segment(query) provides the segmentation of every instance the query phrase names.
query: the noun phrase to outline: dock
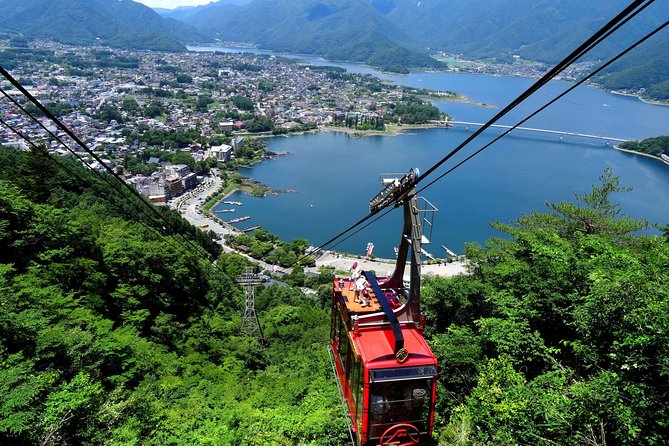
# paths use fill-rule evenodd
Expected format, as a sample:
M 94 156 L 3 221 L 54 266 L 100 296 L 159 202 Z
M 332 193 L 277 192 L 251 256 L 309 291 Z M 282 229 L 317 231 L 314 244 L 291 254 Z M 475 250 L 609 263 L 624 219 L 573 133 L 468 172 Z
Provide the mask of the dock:
M 245 221 L 250 219 L 252 217 L 248 216 L 244 216 L 244 217 L 237 218 L 226 222 L 226 223 L 231 224 L 232 224 Z
M 441 245 L 441 246 L 450 256 L 457 257 L 457 254 L 444 245 Z
M 242 229 L 240 230 L 245 233 L 254 231 L 261 228 L 261 225 L 257 225 Z

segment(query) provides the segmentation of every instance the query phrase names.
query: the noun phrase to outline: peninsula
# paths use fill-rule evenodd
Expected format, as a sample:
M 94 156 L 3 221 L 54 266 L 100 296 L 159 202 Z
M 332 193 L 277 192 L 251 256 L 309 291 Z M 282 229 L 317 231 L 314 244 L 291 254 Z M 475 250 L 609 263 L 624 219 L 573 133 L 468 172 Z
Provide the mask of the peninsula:
M 669 165 L 669 136 L 657 136 L 659 137 L 648 138 L 641 141 L 628 141 L 616 147 L 616 149 L 661 160 L 663 162 Z

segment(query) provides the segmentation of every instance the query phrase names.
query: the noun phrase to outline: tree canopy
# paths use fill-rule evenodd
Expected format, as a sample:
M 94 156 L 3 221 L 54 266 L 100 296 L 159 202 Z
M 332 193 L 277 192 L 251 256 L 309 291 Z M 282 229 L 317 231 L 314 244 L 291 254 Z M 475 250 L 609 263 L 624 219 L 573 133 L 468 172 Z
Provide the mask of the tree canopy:
M 669 156 L 669 136 L 660 136 L 658 137 L 648 138 L 641 141 L 629 141 L 621 144 L 621 148 L 640 152 L 658 156 L 665 154 Z
M 471 274 L 450 279 L 430 278 L 425 285 L 424 293 L 433 349 L 441 364 L 439 410 L 443 418 L 439 444 L 538 444 L 583 445 L 664 444 L 667 437 L 669 390 L 664 384 L 669 373 L 669 276 L 667 265 L 669 246 L 665 237 L 635 234 L 647 223 L 619 215 L 619 208 L 609 200 L 612 193 L 624 191 L 610 171 L 603 173 L 601 186 L 594 186 L 590 194 L 576 195 L 581 203 L 548 204 L 550 211 L 523 216 L 511 225 L 494 224 L 509 237 L 491 239 L 484 247 L 469 244 L 467 251 Z
M 233 282 L 248 262 L 234 254 L 221 255 L 216 269 L 182 242 L 184 237 L 217 255 L 207 236 L 186 223 L 176 233 L 168 234 L 161 228 L 157 231 L 113 190 L 101 197 L 97 177 L 72 162 L 61 160 L 84 181 L 73 177 L 42 155 L 0 148 L 0 408 L 0 444 L 94 444 L 339 445 L 345 438 L 346 426 L 326 355 L 327 313 L 296 288 L 274 286 L 257 290 L 259 314 L 271 344 L 263 349 L 255 339 L 238 336 L 243 305 L 243 290 Z M 176 224 L 182 218 L 169 212 Z
M 346 425 L 325 349 L 329 333 L 327 307 L 333 270 L 321 270 L 321 277 L 308 277 L 299 266 L 285 279 L 289 284 L 317 289 L 314 297 L 306 297 L 298 287 L 271 285 L 256 288 L 256 307 L 269 344 L 265 349 L 256 339 L 238 336 L 245 293 L 234 281 L 251 263 L 239 254 L 221 254 L 220 245 L 170 211 L 159 209 L 171 223 L 170 228 L 158 227 L 97 176 L 66 159 L 67 171 L 43 154 L 0 148 L 0 444 L 90 444 L 343 445 L 347 440 Z M 505 236 L 490 239 L 485 246 L 467 245 L 469 274 L 452 278 L 427 277 L 421 294 L 428 323 L 425 335 L 440 363 L 434 435 L 439 445 L 537 444 L 542 445 L 663 445 L 669 435 L 669 225 L 659 235 L 638 234 L 648 224 L 623 215 L 610 197 L 625 190 L 609 170 L 588 194 L 576 194 L 576 202 L 548 203 L 548 211 L 527 214 L 510 224 L 494 224 Z M 304 252 L 307 241 L 282 242 L 264 230 L 238 240 L 259 255 L 286 262 Z M 218 259 L 216 268 L 182 242 L 184 237 Z

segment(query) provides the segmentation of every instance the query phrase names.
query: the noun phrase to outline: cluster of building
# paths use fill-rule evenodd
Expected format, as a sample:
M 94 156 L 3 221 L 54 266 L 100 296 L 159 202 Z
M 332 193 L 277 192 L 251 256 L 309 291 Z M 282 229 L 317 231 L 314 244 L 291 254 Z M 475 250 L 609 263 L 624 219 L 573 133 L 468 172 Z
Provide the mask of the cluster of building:
M 38 57 L 22 60 L 12 71 L 33 96 L 52 110 L 103 162 L 99 163 L 44 117 L 38 118 L 54 135 L 50 135 L 9 101 L 0 100 L 0 117 L 26 137 L 46 145 L 49 150 L 63 156 L 72 155 L 54 136 L 60 138 L 94 169 L 115 168 L 148 197 L 156 201 L 168 200 L 193 186 L 194 172 L 184 172 L 183 166 L 163 166 L 151 177 L 127 175 L 123 168 L 125 157 L 140 155 L 150 148 L 188 151 L 197 161 L 211 157 L 222 163 L 229 161 L 243 146 L 248 122 L 258 119 L 269 119 L 274 127 L 288 129 L 308 123 L 319 127 L 350 116 L 374 118 L 383 116 L 402 95 L 402 88 L 379 80 L 370 76 L 338 72 L 327 68 L 309 66 L 296 60 L 259 55 L 209 52 L 168 53 L 122 50 L 99 47 L 74 47 L 44 41 L 31 44 L 39 51 L 51 54 L 46 60 Z M 198 138 L 179 147 L 161 146 L 142 137 L 152 131 L 170 134 L 188 132 Z M 28 143 L 6 126 L 0 126 L 0 144 L 26 148 Z M 3 88 L 24 104 L 28 104 L 18 91 L 6 83 Z M 0 41 L 0 50 L 8 47 L 9 43 Z M 245 104 L 239 104 L 238 98 L 245 98 Z
M 524 59 L 518 54 L 485 60 L 473 61 L 461 59 L 461 55 L 444 52 L 439 52 L 438 57 L 447 63 L 450 71 L 461 72 L 466 72 L 504 76 L 518 76 L 534 78 L 539 78 L 546 74 L 552 67 L 551 64 Z M 597 64 L 597 62 L 591 61 L 582 61 L 573 64 L 564 69 L 555 79 L 573 80 L 577 80 L 590 73 Z
M 160 171 L 148 176 L 139 175 L 126 177 L 126 182 L 133 185 L 139 193 L 145 196 L 152 202 L 156 204 L 163 204 L 189 190 L 196 188 L 199 183 L 196 174 L 192 172 L 188 166 L 181 164 L 174 165 L 166 163 Z M 153 162 L 161 163 L 159 160 L 149 160 Z

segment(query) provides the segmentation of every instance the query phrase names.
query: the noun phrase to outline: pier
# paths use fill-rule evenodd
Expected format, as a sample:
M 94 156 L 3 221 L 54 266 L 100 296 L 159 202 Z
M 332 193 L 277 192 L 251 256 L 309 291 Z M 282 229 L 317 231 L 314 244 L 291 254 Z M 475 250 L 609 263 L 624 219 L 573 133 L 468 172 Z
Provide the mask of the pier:
M 240 230 L 245 233 L 246 233 L 254 231 L 261 228 L 261 225 L 256 225 L 243 229 Z
M 228 221 L 225 223 L 232 224 L 245 221 L 250 219 L 252 217 L 248 216 L 243 216 L 245 217 L 236 218 Z
M 490 128 L 497 128 L 507 130 L 511 129 L 538 133 L 558 135 L 561 137 L 566 136 L 571 136 L 581 138 L 606 141 L 608 145 L 609 142 L 620 143 L 627 142 L 628 140 L 619 138 L 595 135 L 585 134 L 574 132 L 570 132 L 554 130 L 525 127 L 516 127 L 498 124 L 492 124 Z M 481 127 L 485 124 L 483 123 L 460 121 L 440 121 L 440 124 L 447 125 L 457 125 L 469 127 Z

